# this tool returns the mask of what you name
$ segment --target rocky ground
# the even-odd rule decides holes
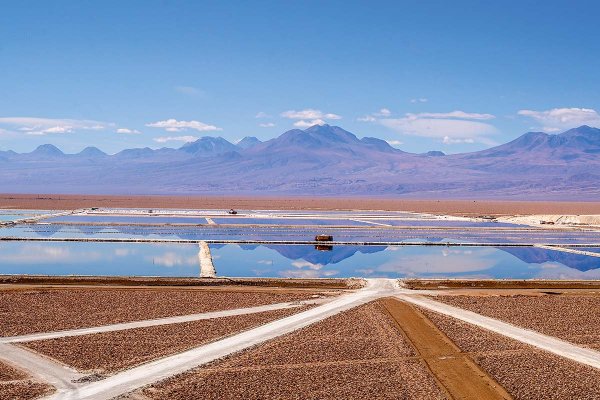
[[[282,318],[307,309],[305,306],[296,308],[190,322],[149,327],[39,341],[27,342],[23,346],[85,372],[108,374],[165,356],[178,353],[271,321]]]
[[[46,332],[104,325],[132,321],[256,306],[268,304],[309,299],[316,293],[309,291],[290,292],[239,290],[176,289],[169,288],[64,288],[31,288],[20,290],[0,290],[0,336],[13,336],[41,332]]]
[[[159,383],[143,390],[144,395],[153,399],[188,399],[201,392],[204,399],[240,398],[249,399],[340,399],[396,399],[400,398],[425,399],[440,399],[444,396],[423,364],[380,304],[376,302],[333,316],[319,323],[255,348]]]
[[[600,371],[592,368],[534,348],[505,337],[440,314],[422,309],[421,311],[442,331],[462,350],[469,353],[474,360],[512,395],[517,399],[539,400],[554,399],[600,399]]]
[[[0,363],[0,399],[23,400],[28,400],[37,398],[43,395],[51,393],[54,389],[50,386],[33,380],[24,373],[4,363]]]
[[[438,296],[434,299],[439,301],[507,322],[581,345],[600,345],[600,296],[589,295],[564,294],[560,295],[529,296],[525,295],[497,296]]]

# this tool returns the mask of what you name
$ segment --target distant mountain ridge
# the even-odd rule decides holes
[[[53,145],[42,145],[31,153],[18,154],[11,151],[0,152],[0,190],[6,192],[25,192],[133,194],[234,194],[278,193],[304,195],[373,195],[436,198],[480,198],[561,199],[600,200],[600,129],[583,126],[556,135],[539,132],[529,132],[508,143],[477,152],[447,155],[437,150],[417,155],[397,149],[380,139],[367,137],[361,138],[337,126],[316,125],[303,130],[294,129],[264,143],[253,137],[247,137],[234,144],[221,137],[204,137],[175,149],[170,148],[154,149],[147,148],[127,149],[111,156],[92,146],[76,154],[65,154]]]

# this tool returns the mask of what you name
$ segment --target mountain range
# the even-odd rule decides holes
[[[600,200],[600,129],[584,126],[558,134],[529,132],[508,143],[481,151],[449,155],[436,151],[420,154],[408,153],[393,147],[381,139],[366,137],[361,138],[337,126],[316,125],[304,130],[294,129],[264,143],[251,136],[235,144],[219,137],[203,137],[177,149],[169,148],[155,149],[145,148],[127,149],[111,156],[94,147],[89,147],[76,154],[65,154],[55,146],[46,143],[30,153],[0,152],[0,191],[12,193],[159,194],[269,194],[347,196],[397,196],[428,199],[463,198]]]

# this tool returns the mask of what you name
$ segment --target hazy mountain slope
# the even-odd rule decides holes
[[[338,127],[325,125],[311,127],[305,130],[294,129],[266,142],[258,143],[250,139],[251,147],[237,146],[221,138],[205,137],[176,149],[129,149],[111,156],[91,147],[76,155],[65,154],[52,145],[41,146],[33,152],[25,154],[6,152],[0,154],[0,192],[113,193],[185,194],[196,193],[275,193],[329,195],[397,195],[433,198],[524,198],[599,199],[600,165],[600,130],[584,126],[556,135],[541,133],[527,133],[506,144],[478,152],[442,156],[438,153],[427,155],[407,153],[392,147],[384,141],[373,138],[358,139],[355,135]]]

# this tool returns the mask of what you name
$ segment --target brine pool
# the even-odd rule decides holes
[[[280,277],[303,278],[378,277],[396,278],[413,277],[435,278],[554,279],[600,279],[600,258],[584,255],[531,247],[486,247],[424,246],[336,246],[327,250],[318,250],[312,245],[240,245],[236,244],[216,245],[211,244],[210,249],[218,276],[237,277]],[[0,242],[0,274],[88,275],[127,276],[195,277],[200,273],[199,248],[196,244],[141,243],[50,242]],[[598,251],[595,247],[587,250]]]

